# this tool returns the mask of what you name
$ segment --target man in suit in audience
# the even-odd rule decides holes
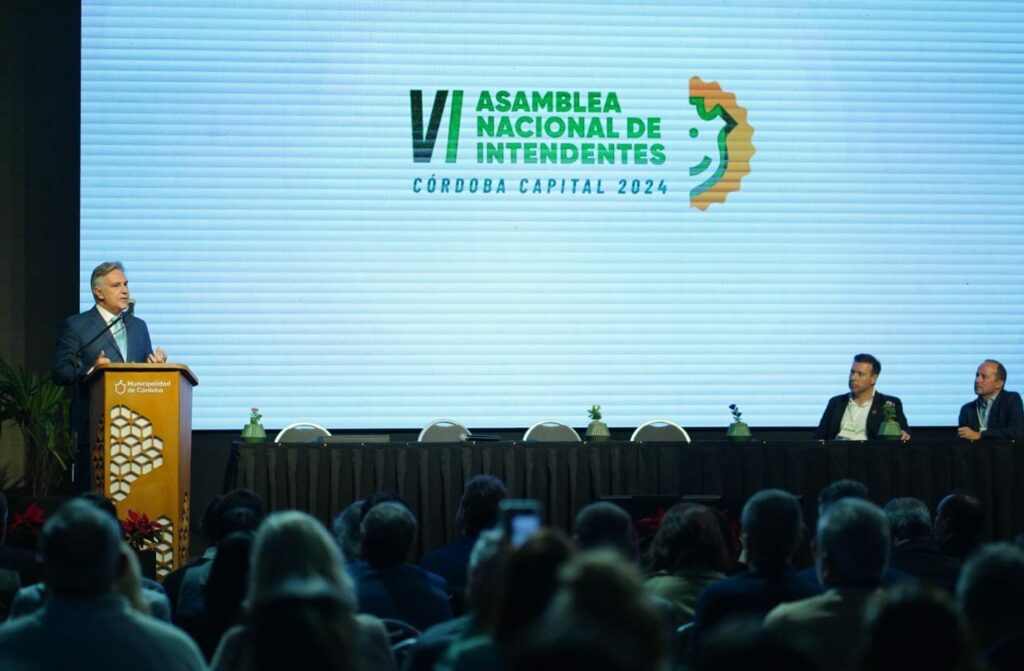
[[[875,392],[875,386],[881,370],[880,362],[873,355],[861,353],[854,356],[848,380],[849,393],[837,395],[829,400],[816,432],[815,440],[867,440],[877,438],[880,426],[884,418],[884,407],[888,401],[893,404],[897,421],[901,428],[901,440],[910,440],[908,424],[899,398]]]
[[[384,619],[399,620],[421,630],[452,618],[444,579],[407,562],[414,544],[417,526],[416,519],[408,508],[397,502],[384,502],[375,506],[364,516],[361,524],[363,560],[350,565],[350,574],[355,582],[360,611]]]
[[[127,279],[121,262],[103,262],[93,270],[91,277],[91,290],[96,303],[91,309],[66,319],[60,329],[54,352],[51,375],[56,384],[67,386],[77,385],[78,393],[72,395],[71,428],[77,438],[73,477],[75,492],[87,491],[90,486],[90,449],[88,433],[89,394],[84,379],[97,365],[109,363],[165,363],[167,354],[159,347],[153,350],[146,322],[133,315],[129,309],[130,299]],[[99,335],[100,337],[87,346],[88,342]],[[120,322],[110,325],[123,314]]]
[[[0,626],[0,668],[30,671],[37,669],[108,669],[129,668],[147,671],[206,669],[205,664],[198,648],[184,633],[167,624],[135,612],[115,590],[115,582],[127,568],[126,558],[121,554],[122,533],[117,521],[88,501],[74,499],[62,506],[44,525],[40,542],[46,583],[52,595],[42,610]]]
[[[891,565],[896,568],[913,576],[919,580],[944,590],[949,594],[953,592],[960,568],[959,559],[945,555],[933,538],[931,514],[926,504],[915,498],[906,497],[890,500],[884,507],[892,537]]]
[[[1007,374],[1006,369],[1000,362],[988,359],[977,368],[974,387],[977,398],[963,405],[959,413],[958,434],[961,438],[976,440],[987,438],[995,438],[1021,440],[1024,436],[1024,406],[1020,393],[1004,390]]]
[[[811,597],[820,593],[819,586],[799,576],[790,562],[801,538],[802,515],[798,501],[789,493],[774,488],[758,492],[744,506],[742,514],[742,538],[748,558],[748,569],[744,572],[712,584],[705,588],[698,599],[694,617],[694,638],[698,639],[702,634],[726,619],[737,616],[750,616],[761,618],[779,604]]]
[[[877,594],[890,554],[890,533],[884,513],[873,503],[848,497],[830,506],[818,523],[816,561],[820,582],[828,589],[825,593],[805,599],[779,605],[768,614],[764,622],[766,631],[787,639],[803,640],[806,649],[819,663],[822,669],[851,669],[865,633],[865,608],[869,601]]]

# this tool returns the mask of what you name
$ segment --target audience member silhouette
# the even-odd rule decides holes
[[[977,497],[968,493],[952,493],[942,499],[937,507],[934,523],[934,536],[943,552],[950,556],[963,560],[975,549],[986,520],[986,513],[984,505]]]
[[[208,506],[203,517],[202,534],[211,544],[200,558],[185,567],[174,572],[165,579],[164,584],[172,604],[175,623],[189,629],[192,622],[202,618],[206,612],[206,586],[219,543],[228,535],[234,532],[255,532],[264,518],[265,510],[262,498],[250,489],[237,489],[215,498]]]
[[[373,506],[363,517],[361,527],[363,560],[352,565],[349,569],[355,582],[360,611],[386,619],[401,621],[421,631],[432,625],[452,618],[444,579],[408,563],[415,541],[417,526],[415,517],[405,505],[390,500]]]
[[[485,668],[492,669],[502,668],[510,657],[526,643],[532,626],[545,612],[557,590],[559,569],[572,557],[573,548],[568,539],[558,530],[542,529],[519,548],[510,552],[505,563],[500,607],[496,610],[492,621],[487,623],[487,634],[470,638],[454,644],[435,667],[440,670],[472,671]]]
[[[344,560],[334,541],[321,524],[309,515],[293,510],[269,515],[259,529],[254,540],[246,620],[244,624],[232,628],[224,636],[214,656],[212,667],[219,671],[241,671],[255,668],[276,669],[303,668],[287,660],[303,658],[307,651],[325,643],[325,628],[347,641],[358,668],[387,670],[396,668],[385,630],[379,619],[356,613],[356,599],[351,579],[345,569]],[[267,626],[273,622],[290,632],[288,639]],[[277,659],[283,666],[270,666]],[[303,622],[309,623],[308,629],[298,625]],[[282,608],[288,612],[274,613]]]
[[[831,505],[845,498],[853,498],[863,500],[869,500],[869,490],[863,483],[850,479],[839,479],[826,485],[819,491],[817,499],[817,516],[819,520]],[[806,525],[802,525],[802,541],[798,548],[797,554],[801,556],[795,558],[794,564],[800,568],[800,576],[806,580],[817,583],[818,579],[817,569],[814,558],[813,537]]]
[[[376,671],[377,667],[372,667],[360,660],[356,648],[351,606],[330,582],[316,577],[289,578],[268,592],[253,606],[249,619],[253,650],[251,671],[334,671],[339,670]]]
[[[250,570],[250,558],[255,534],[248,532],[233,532],[219,542],[205,589],[206,611],[191,623],[188,632],[198,644],[206,659],[211,660],[220,640],[226,631],[242,622],[243,604],[247,589]]]
[[[121,548],[122,561],[126,564],[124,570],[120,572],[115,583],[115,592],[123,596],[132,608],[141,614],[152,615],[152,609],[143,595],[141,566],[136,552],[126,543],[122,541]]]
[[[741,513],[742,538],[748,561],[747,571],[707,585],[698,598],[694,616],[694,638],[698,639],[708,630],[727,618],[739,616],[754,616],[760,619],[780,603],[799,600],[819,594],[819,586],[799,576],[790,561],[800,539],[802,516],[798,501],[791,494],[777,489],[766,489],[757,493],[748,500]]]
[[[996,543],[981,548],[964,563],[957,586],[957,601],[973,636],[989,667],[992,671],[1017,670],[1024,668],[1024,551],[1008,543]]]
[[[863,500],[869,500],[869,490],[863,483],[850,479],[840,479],[830,483],[820,490],[817,499],[817,510],[819,518],[823,516],[831,505],[847,498],[853,498]]]
[[[743,616],[725,621],[702,636],[693,659],[691,671],[821,671],[820,665],[795,642],[763,630],[760,618],[755,616]]]
[[[600,501],[588,505],[579,511],[574,521],[574,530],[573,537],[579,550],[610,549],[629,562],[635,564],[638,560],[636,534],[632,518],[624,509],[610,502]]]
[[[943,553],[933,537],[931,516],[927,505],[915,498],[904,497],[890,500],[884,508],[889,524],[893,542],[891,564],[897,569],[911,575],[921,581],[945,590],[949,594],[953,593],[960,568],[960,561]]]
[[[441,657],[454,643],[485,633],[487,624],[494,622],[500,601],[504,560],[504,536],[500,530],[492,529],[483,532],[479,535],[471,554],[468,569],[466,595],[469,612],[461,617],[435,625],[424,631],[417,639],[405,662],[405,671],[430,671]]]
[[[45,669],[93,669],[182,670],[206,668],[198,648],[185,634],[169,625],[134,611],[116,591],[115,585],[128,566],[123,550],[122,531],[117,522],[93,504],[78,498],[63,505],[44,525],[40,542],[46,584],[50,595],[44,607],[36,613],[10,621],[0,629],[0,667],[26,670]]]
[[[581,652],[589,645],[591,659],[605,668],[630,669],[637,671],[654,671],[663,667],[666,661],[667,641],[662,628],[662,616],[643,590],[641,573],[633,564],[624,562],[620,553],[609,548],[581,552],[560,571],[560,587],[544,617],[534,627],[524,646],[510,658],[512,668],[548,667],[572,649]]]
[[[667,599],[676,608],[678,625],[692,622],[698,597],[705,587],[726,577],[732,568],[728,549],[716,515],[709,509],[699,504],[681,503],[669,509],[663,518],[649,550],[649,565],[650,575],[645,584],[648,593]]]
[[[339,513],[332,523],[332,531],[335,539],[347,563],[350,564],[361,559],[361,539],[360,528],[362,517],[362,507],[366,500],[360,499],[353,502]]]
[[[865,642],[856,668],[860,671],[885,671],[919,669],[930,671],[980,671],[972,653],[963,621],[946,592],[932,586],[907,583],[893,588],[868,606]]]
[[[132,549],[125,544],[124,550],[127,564],[116,584],[119,593],[126,598],[139,612],[150,615],[165,622],[171,622],[171,613],[170,604],[163,588],[157,581],[142,576],[137,557]],[[49,595],[49,591],[46,583],[35,583],[19,590],[11,604],[10,616],[14,618],[33,613],[43,606]],[[87,492],[80,495],[77,499],[92,505],[112,520],[121,528],[116,509],[112,501],[95,492]]]
[[[498,503],[507,497],[506,487],[500,479],[490,475],[476,475],[465,484],[456,518],[456,524],[460,531],[459,537],[452,543],[422,557],[419,564],[424,570],[439,575],[445,579],[452,602],[457,612],[464,612],[467,570],[471,551],[480,533],[495,526],[498,518]]]
[[[783,638],[805,640],[804,647],[823,668],[840,670],[852,668],[864,635],[864,613],[869,600],[877,595],[890,553],[890,531],[883,511],[870,502],[847,497],[829,506],[818,522],[816,540],[819,582],[828,589],[825,593],[805,599],[781,604],[767,615],[764,622],[765,629]]]
[[[827,485],[820,490],[817,501],[817,510],[819,519],[825,514],[830,506],[841,500],[849,498],[869,501],[869,491],[863,483],[850,479],[840,479]],[[915,581],[913,576],[895,567],[890,564],[883,575],[882,584],[886,586]],[[805,579],[817,582],[818,578],[816,565],[813,561],[811,566],[800,571],[800,575]]]

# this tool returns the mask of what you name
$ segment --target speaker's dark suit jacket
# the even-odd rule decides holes
[[[836,395],[830,399],[820,421],[814,439],[823,440],[832,440],[840,433],[842,419],[850,398],[850,393]],[[882,394],[876,391],[873,398],[866,423],[866,432],[869,438],[873,439],[878,437],[879,428],[884,418],[883,407],[886,401],[892,401],[896,408],[896,419],[902,429],[909,433],[907,420],[904,414],[901,401],[898,397]]]
[[[89,392],[82,379],[91,369],[101,350],[112,363],[144,363],[152,352],[151,340],[146,323],[137,317],[129,316],[124,320],[128,352],[121,352],[104,319],[97,308],[67,318],[62,324],[55,347],[51,375],[55,383],[67,386],[78,385],[78,394],[72,394],[71,417],[71,429],[77,432],[78,439],[75,463],[75,489],[80,490],[88,487],[90,459],[88,437]],[[102,336],[84,350],[78,362],[74,360],[75,353],[89,340],[102,332]]]
[[[982,438],[996,438],[1020,440],[1024,439],[1024,407],[1020,393],[1003,390],[997,395],[989,412],[988,427],[982,434]],[[973,401],[961,406],[958,427],[969,427],[977,432],[980,426],[977,411],[977,401]]]

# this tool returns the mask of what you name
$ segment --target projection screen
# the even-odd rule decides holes
[[[1015,2],[500,2],[85,1],[82,6],[81,99],[81,305],[89,307],[88,274],[102,260],[121,259],[154,341],[198,374],[193,423],[197,429],[239,428],[257,405],[269,429],[303,418],[337,429],[412,429],[444,416],[477,428],[512,428],[555,417],[581,427],[590,404],[601,404],[609,425],[627,427],[661,416],[688,426],[725,426],[733,402],[754,427],[816,425],[827,398],[844,390],[852,354],[870,351],[883,362],[878,390],[902,397],[911,426],[953,425],[959,405],[972,398],[974,369],[987,356],[1007,364],[1010,389],[1024,369],[1023,185],[1024,181],[1024,13]]]

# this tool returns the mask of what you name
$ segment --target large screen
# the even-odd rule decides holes
[[[816,425],[828,397],[844,390],[852,354],[869,351],[883,362],[878,390],[902,397],[911,426],[953,425],[981,360],[993,356],[1010,368],[1009,389],[1024,371],[1024,14],[1014,2],[621,2],[375,2],[84,0],[82,8],[81,91],[81,305],[89,307],[88,274],[102,260],[121,259],[154,341],[197,374],[193,425],[200,429],[238,428],[258,406],[269,429],[305,419],[338,429],[413,429],[439,418],[456,418],[471,428],[514,428],[554,417],[582,427],[587,407],[599,403],[612,427],[663,417],[688,426],[725,426],[733,402],[754,427]]]

